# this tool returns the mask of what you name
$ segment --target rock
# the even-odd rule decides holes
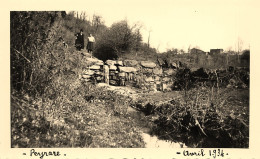
[[[118,85],[117,81],[115,80],[109,80],[109,84],[114,85]]]
[[[104,65],[104,62],[103,61],[96,58],[86,58],[86,62],[89,64],[100,65]]]
[[[164,77],[162,80],[165,82],[167,82],[171,80],[169,77]]]
[[[162,84],[161,83],[161,81],[156,81],[155,83],[158,85]]]
[[[91,70],[99,70],[100,68],[100,66],[98,65],[93,65],[88,68]]]
[[[169,70],[165,70],[164,73],[167,75],[175,75],[176,74],[176,70],[172,69],[167,69]]]
[[[177,62],[172,62],[170,63],[171,67],[175,68],[179,68],[179,63]]]
[[[114,75],[115,76],[109,76],[109,80],[118,80],[118,77]]]
[[[83,80],[84,79],[88,79],[92,77],[89,75],[84,75],[86,74],[82,75]]]
[[[84,79],[85,82],[90,82],[92,80],[89,78]]]
[[[157,75],[162,75],[163,74],[163,70],[160,68],[154,68],[153,71],[154,74]]]
[[[129,67],[133,67],[138,65],[138,61],[134,60],[125,60],[124,63],[125,66]]]
[[[163,83],[162,86],[162,90],[165,91],[171,91],[173,89],[171,88],[173,83]]]
[[[103,77],[98,76],[97,78],[96,76],[96,80],[99,81],[103,80]]]
[[[110,70],[109,72],[109,76],[111,76],[116,75],[116,74],[114,70]]]
[[[126,77],[125,72],[120,72],[118,75],[121,77],[125,77],[125,75]]]
[[[109,66],[108,65],[104,65],[103,69],[104,67],[104,82],[107,84],[109,84]]]
[[[115,65],[119,66],[123,66],[123,61],[119,61],[117,60],[115,64]]]
[[[151,68],[143,68],[142,70],[143,74],[149,75],[147,74],[151,75],[153,73],[153,69]]]
[[[160,81],[160,77],[158,76],[156,76],[154,77],[155,81]]]
[[[106,64],[110,66],[112,65],[115,65],[116,63],[116,61],[112,60],[108,60],[107,59]]]
[[[86,70],[82,72],[84,73],[82,74],[89,75],[93,75],[95,72],[92,70]]]
[[[120,87],[121,86],[125,86],[126,84],[125,85],[125,80],[124,79],[120,79],[119,82]]]
[[[147,82],[153,82],[155,80],[151,77],[149,77],[144,80]]]
[[[100,62],[95,63],[95,65],[98,65],[103,66],[104,64],[104,62],[102,61]]]
[[[109,65],[109,70],[117,70],[117,67],[113,65]]]
[[[103,73],[103,72],[98,71],[93,74],[97,75],[101,75],[102,77]]]
[[[98,82],[97,87],[107,87],[110,86],[106,83],[99,83]]]
[[[156,67],[156,64],[154,62],[146,61],[141,61],[141,65],[144,67],[148,68],[152,68]]]
[[[136,68],[132,67],[121,67],[119,66],[120,73],[121,72],[125,72],[129,73],[131,72],[135,72],[138,70]]]
[[[163,59],[159,58],[157,60],[160,66],[166,65],[165,64],[165,63]]]

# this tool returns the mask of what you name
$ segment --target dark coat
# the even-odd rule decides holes
[[[84,34],[81,35],[80,33],[77,33],[76,37],[75,44],[78,49],[84,49]]]

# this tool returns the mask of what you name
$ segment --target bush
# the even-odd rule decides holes
[[[49,81],[51,79],[47,76],[46,76],[55,63],[56,59],[55,54],[54,56],[53,51],[59,42],[58,37],[60,25],[61,12],[11,12],[11,40],[10,44],[11,52],[11,87],[17,90],[29,92],[32,94],[43,94],[43,89]]]
[[[198,87],[186,92],[183,92],[183,99],[176,99],[155,107],[153,105],[153,116],[157,116],[154,121],[156,125],[153,129],[154,134],[164,139],[180,142],[184,142],[188,147],[214,147],[231,148],[229,147],[238,148],[248,148],[249,144],[249,136],[248,103],[248,98],[242,97],[233,97],[234,91],[230,89],[216,90],[205,87]],[[238,108],[242,110],[237,110],[235,115],[232,113],[237,105],[233,104],[243,101],[244,105]],[[247,117],[241,117],[243,113],[247,114]],[[241,95],[244,93],[249,93],[247,92],[242,92]],[[229,99],[230,103],[226,103]]]
[[[139,32],[139,28],[136,25],[132,27],[130,27],[127,21],[125,20],[124,20],[119,22],[112,24],[112,26],[102,33],[100,37],[97,39],[96,46],[95,56],[105,61],[105,60],[110,59],[117,58],[122,54],[126,53],[134,49],[137,49],[141,44],[142,37],[141,36]]]

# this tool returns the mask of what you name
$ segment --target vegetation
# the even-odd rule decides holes
[[[63,47],[60,37],[66,40],[71,35],[68,29],[69,22],[62,16],[62,12],[11,12],[11,116],[11,146],[14,147],[144,147],[144,144],[135,125],[128,117],[123,114],[124,110],[119,109],[118,104],[127,101],[124,99],[115,99],[114,94],[101,90],[97,90],[89,85],[82,84],[78,78],[85,66],[81,56],[72,46],[67,49]],[[101,93],[106,93],[107,100],[101,99],[97,101],[88,100],[87,96],[91,92],[93,97]]]
[[[144,144],[140,135],[140,132],[129,117],[125,115],[127,109],[121,104],[127,101],[124,98],[116,97],[110,92],[106,92],[102,90],[93,88],[95,86],[81,84],[73,75],[65,76],[70,79],[65,81],[66,82],[59,81],[60,85],[56,87],[61,93],[53,99],[47,98],[39,98],[35,99],[12,92],[12,124],[11,122],[12,130],[12,147],[90,147],[94,148],[101,147],[144,147]],[[96,97],[93,99],[88,97]]]
[[[159,114],[158,120],[155,120],[156,125],[154,132],[165,139],[170,139],[174,141],[181,141],[192,147],[234,147],[247,148],[249,145],[249,124],[248,115],[249,111],[247,106],[249,101],[248,98],[248,91],[244,91],[239,94],[244,97],[241,99],[233,94],[239,92],[230,89],[226,90],[224,89],[218,90],[218,95],[216,90],[211,90],[204,87],[200,88],[193,89],[187,92],[183,99],[173,100],[169,103],[156,108],[155,114]],[[240,106],[235,104],[241,102]]]
[[[172,141],[185,143],[188,147],[192,147],[196,148],[200,147],[239,148],[249,148],[249,93],[247,89],[243,89],[221,88],[217,89],[213,87],[201,86],[197,86],[197,87],[187,90],[171,92],[145,94],[141,96],[135,106],[144,112],[149,120],[153,123],[151,129],[151,134],[160,137],[158,138]]]
[[[220,80],[213,75],[212,81],[202,82],[194,82],[192,71],[187,68],[202,68],[218,69],[230,66],[236,66],[249,67],[250,54],[247,50],[241,55],[225,55],[207,56],[203,54],[176,54],[176,49],[171,50],[167,53],[157,54],[155,49],[142,42],[142,37],[140,33],[140,26],[136,25],[130,26],[125,20],[115,23],[110,27],[105,26],[101,16],[94,15],[91,21],[86,20],[84,13],[75,17],[73,12],[67,14],[63,12],[11,12],[11,21],[10,25],[11,33],[10,49],[11,59],[11,147],[144,147],[144,143],[141,137],[141,132],[135,121],[128,113],[128,106],[138,106],[138,101],[134,101],[129,97],[119,95],[115,96],[113,92],[98,88],[90,84],[83,83],[79,80],[78,76],[85,67],[83,56],[74,49],[75,32],[82,28],[85,34],[93,32],[96,39],[94,55],[102,60],[111,59],[128,59],[157,61],[160,57],[169,64],[172,60],[178,60],[187,65],[185,69],[179,69],[174,79],[178,85],[179,91],[171,92],[170,102],[155,106],[150,103],[148,116],[151,115],[151,120],[154,124],[153,132],[162,138],[185,142],[191,147],[248,147],[249,127],[249,70],[230,72]],[[140,99],[151,100],[159,99],[162,101],[166,94],[162,92],[158,95],[142,94]],[[246,87],[226,87],[228,82],[235,83],[236,86],[243,82]],[[63,40],[68,44],[68,49],[63,46]],[[173,94],[178,96],[173,99]],[[149,109],[140,109],[146,111]]]
[[[221,147],[248,148],[249,144],[249,81],[248,70],[238,69],[221,72],[218,70],[213,74],[208,74],[201,69],[193,72],[186,68],[184,69],[179,69],[174,77],[173,76],[175,83],[173,89],[176,91],[163,93],[155,93],[143,94],[136,103],[135,106],[145,113],[150,119],[154,123],[151,132],[154,135],[159,136],[159,138],[184,143],[190,147]]]
[[[237,67],[245,67],[249,68],[250,56],[250,50],[244,50],[240,55],[229,52],[211,55],[207,55],[206,53],[183,53],[183,50],[173,49],[159,55],[158,57],[165,61],[169,63],[173,61],[179,61],[187,65],[188,68],[192,68],[199,69],[197,68],[214,69],[224,69],[230,67],[228,66]]]

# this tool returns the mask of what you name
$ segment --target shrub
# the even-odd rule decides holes
[[[60,12],[11,12],[11,36],[10,49],[11,55],[11,86],[15,89],[22,91],[28,91],[32,94],[43,93],[43,89],[49,81],[51,79],[47,76],[45,76],[55,62],[56,58],[53,52],[58,43],[58,31],[60,27],[60,20],[61,16]]]
[[[175,141],[182,142],[191,147],[221,147],[226,148],[230,147],[239,148],[248,148],[249,144],[249,130],[248,126],[249,124],[248,117],[241,118],[242,113],[248,114],[248,99],[244,98],[236,97],[232,104],[227,103],[227,100],[231,100],[232,94],[234,94],[234,90],[230,89],[214,90],[214,88],[202,87],[200,86],[183,93],[183,99],[175,99],[155,107],[153,107],[153,115],[158,117],[153,121],[156,125],[154,128],[154,133],[164,139]],[[243,101],[245,105],[240,107],[240,111],[236,110],[236,116],[232,113],[237,105],[234,105],[235,100]]]
[[[112,26],[101,34],[96,43],[96,48],[95,55],[105,61],[109,58],[110,59],[117,58],[122,54],[138,48],[141,44],[142,37],[141,36],[139,32],[139,28],[135,25],[131,27],[129,26],[128,21],[125,20],[112,24]]]

